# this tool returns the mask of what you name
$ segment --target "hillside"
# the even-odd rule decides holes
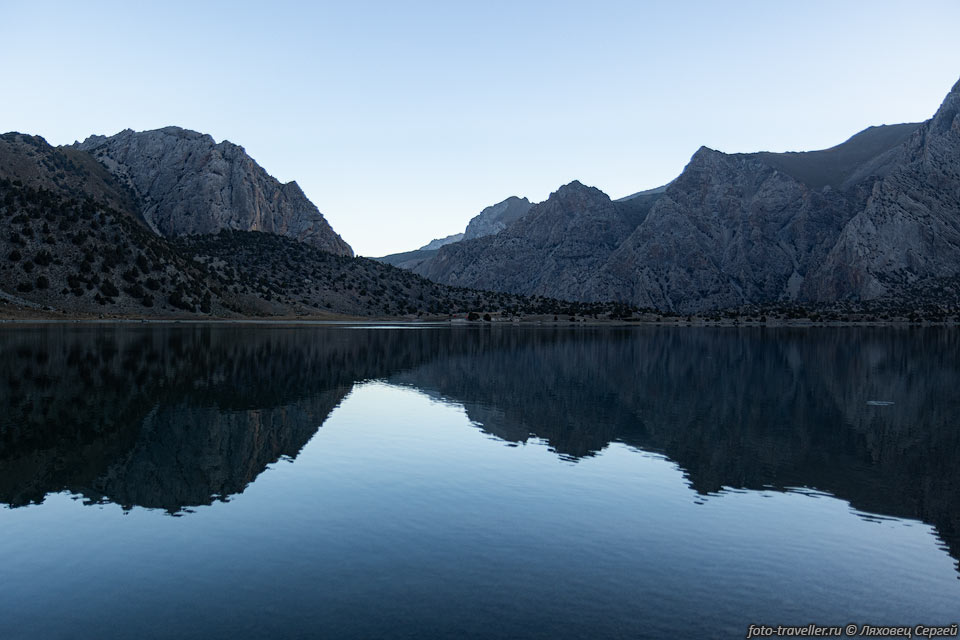
[[[687,314],[758,305],[790,304],[817,307],[847,301],[886,301],[895,306],[938,304],[941,312],[954,308],[953,284],[960,275],[960,86],[957,82],[933,118],[923,123],[870,127],[829,150],[798,153],[725,154],[702,146],[679,176],[667,185],[613,202],[605,194],[575,182],[561,188],[513,224],[496,235],[442,247],[436,255],[411,267],[418,273],[442,283],[588,301],[617,300],[636,306]]]
[[[141,217],[136,196],[82,151],[53,148],[40,138],[9,133],[0,139],[0,301],[36,311],[51,310],[69,314],[98,314],[171,317],[258,317],[297,316],[438,317],[466,313],[539,314],[625,314],[622,305],[566,303],[557,300],[471,290],[438,284],[406,271],[371,260],[333,253],[286,236],[266,232],[222,230],[215,234],[192,234],[167,238],[154,232]]]
[[[215,143],[211,136],[178,127],[167,127],[153,131],[135,132],[128,129],[110,137],[91,136],[71,149],[89,153],[137,197],[140,215],[150,228],[167,237],[195,234],[215,233],[222,229],[269,232],[290,237],[336,254],[353,255],[352,249],[330,226],[317,208],[304,194],[296,182],[281,184],[254,161],[243,148],[227,141]]]

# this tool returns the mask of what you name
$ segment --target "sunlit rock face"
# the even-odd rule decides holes
[[[222,229],[269,232],[290,237],[338,255],[353,256],[352,249],[333,230],[320,212],[295,182],[282,184],[266,172],[239,146],[226,141],[216,144],[211,136],[177,127],[167,127],[158,130],[139,132],[127,130],[110,137],[92,136],[75,146],[92,155],[133,190],[141,201],[143,218],[156,231],[166,236],[216,233]]]

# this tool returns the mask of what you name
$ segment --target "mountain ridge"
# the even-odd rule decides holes
[[[699,148],[679,176],[664,187],[634,194],[606,205],[597,194],[583,201],[570,200],[564,195],[579,182],[564,185],[517,223],[489,238],[442,247],[436,255],[414,267],[414,271],[438,282],[525,294],[548,295],[588,301],[604,299],[679,313],[695,313],[754,304],[828,302],[916,296],[919,284],[960,274],[960,81],[926,122],[871,127],[828,149],[807,152],[726,154],[706,147]],[[587,213],[580,226],[563,223]],[[594,244],[593,261],[580,254]]]
[[[126,129],[112,136],[93,136],[69,146],[91,155],[138,196],[142,204],[140,214],[149,227],[161,235],[172,236],[218,232],[222,229],[269,232],[287,236],[339,255],[353,255],[352,249],[330,226],[315,205],[307,198],[295,181],[283,184],[271,176],[239,146],[226,140],[217,144],[210,135],[174,126],[139,132]]]

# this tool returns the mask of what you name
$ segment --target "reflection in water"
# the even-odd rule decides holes
[[[272,463],[283,457],[294,458],[356,383],[380,379],[462,405],[472,421],[489,434],[513,444],[539,437],[567,461],[597,454],[613,441],[666,455],[683,469],[692,487],[703,495],[729,488],[758,490],[807,487],[837,495],[865,513],[922,520],[935,525],[954,558],[960,557],[960,416],[958,335],[948,330],[837,329],[791,330],[473,328],[400,331],[320,328],[125,327],[15,329],[0,332],[0,502],[15,507],[43,501],[46,495],[66,490],[94,501],[165,509],[172,513],[239,493]]]

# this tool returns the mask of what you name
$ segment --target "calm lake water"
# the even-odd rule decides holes
[[[960,621],[960,332],[946,329],[817,329],[221,327],[179,325],[4,328],[0,339],[0,638],[744,638],[749,624],[951,624]]]

